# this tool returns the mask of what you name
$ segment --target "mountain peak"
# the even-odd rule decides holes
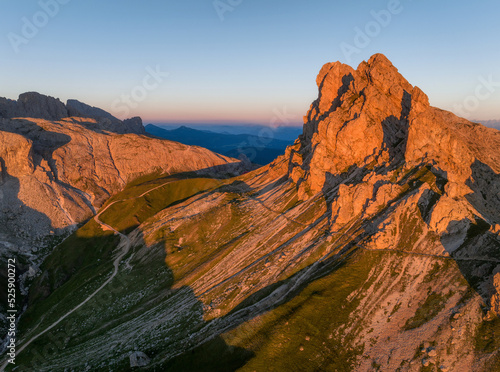
[[[305,124],[317,122],[326,118],[345,103],[353,105],[359,97],[366,99],[381,99],[383,104],[391,106],[399,106],[404,97],[405,92],[412,97],[413,105],[416,111],[421,112],[429,106],[428,98],[418,87],[414,87],[401,75],[396,67],[382,54],[376,54],[366,62],[361,62],[356,71],[350,66],[338,62],[328,63],[323,66],[317,78],[319,93],[318,99],[313,104],[308,114],[305,118]]]
[[[366,66],[370,70],[392,70],[396,72],[398,72],[398,70],[392,63],[384,54],[378,53],[373,55],[366,61],[361,62],[359,66],[358,65],[358,69],[359,71],[361,66],[362,67]]]
[[[430,106],[427,95],[419,88],[410,84],[399,72],[389,59],[382,54],[376,54],[366,62],[361,62],[356,70],[349,66],[338,62],[328,63],[323,66],[317,78],[318,90],[318,99],[313,102],[308,113],[304,118],[304,130],[296,144],[288,149],[287,154],[289,162],[289,176],[298,184],[301,197],[306,198],[306,194],[313,194],[324,189],[329,178],[339,177],[352,168],[383,168],[389,171],[405,164],[426,161],[433,163],[440,162],[443,170],[457,173],[460,168],[460,177],[462,183],[470,170],[462,164],[470,164],[477,157],[481,157],[481,151],[472,151],[468,144],[458,148],[450,142],[450,137],[456,137],[459,142],[464,136],[455,136],[456,125],[461,127],[460,131],[471,131],[472,126],[460,125],[469,121]]]
[[[34,92],[27,92],[19,95],[18,101],[0,97],[0,118],[12,119],[13,118],[31,118],[42,119],[50,121],[58,121],[70,117],[78,117],[82,118],[95,119],[95,123],[89,123],[95,130],[104,130],[121,134],[128,133],[145,134],[145,130],[142,124],[142,120],[136,117],[122,121],[100,108],[94,107],[73,99],[68,100],[66,105],[57,98]]]

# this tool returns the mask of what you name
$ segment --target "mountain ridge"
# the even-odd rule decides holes
[[[284,123],[270,124],[267,125],[263,124],[237,122],[231,125],[211,122],[183,122],[175,123],[171,122],[163,123],[151,123],[151,124],[166,130],[172,130],[184,126],[201,131],[206,130],[217,133],[238,135],[240,134],[258,136],[264,134],[265,137],[272,137],[279,140],[288,141],[294,141],[302,132],[302,124],[299,126],[292,126],[291,123],[286,123],[285,119],[283,119]],[[272,136],[268,133],[272,131]]]
[[[18,101],[0,97],[0,118],[10,119],[17,118],[32,118],[56,121],[71,117],[78,117],[95,119],[94,128],[98,128],[104,130],[121,134],[129,133],[146,134],[141,118],[137,117],[121,121],[109,113],[97,107],[93,107],[74,99],[69,99],[66,104],[62,103],[58,98],[48,96],[35,92],[27,92],[19,95]]]
[[[271,164],[234,178],[216,179],[183,178],[171,182],[159,177],[128,186],[98,219],[122,233],[132,242],[103,297],[90,300],[85,311],[72,313],[52,334],[43,335],[20,355],[23,361],[43,371],[79,367],[100,370],[132,370],[130,356],[138,352],[149,358],[146,370],[194,370],[206,367],[211,370],[305,370],[387,371],[456,370],[490,371],[500,368],[500,216],[499,133],[431,106],[423,92],[405,80],[386,57],[378,53],[355,69],[337,62],[324,65],[318,76],[318,97],[305,117],[303,135]],[[30,305],[20,324],[27,339],[48,327],[108,278],[115,254],[124,248],[91,221],[72,237],[72,244],[63,244],[48,257],[30,292]],[[53,337],[63,338],[55,353],[44,353],[43,344]],[[79,257],[95,254],[82,264]]]
[[[230,134],[218,133],[210,131],[202,131],[184,126],[171,130],[166,130],[148,123],[145,128],[148,133],[159,137],[189,145],[201,146],[217,153],[232,157],[237,158],[243,155],[252,162],[258,164],[267,164],[283,153],[290,142],[262,136],[257,136],[246,134]]]

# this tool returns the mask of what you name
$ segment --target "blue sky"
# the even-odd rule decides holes
[[[120,117],[140,115],[147,122],[243,122],[268,123],[284,112],[290,123],[300,123],[310,104],[317,97],[316,76],[323,63],[339,60],[355,67],[376,52],[384,53],[411,83],[420,87],[428,94],[432,105],[456,112],[471,119],[500,119],[500,21],[500,4],[495,0],[474,2],[443,0],[361,0],[357,1],[225,0],[128,1],[64,0],[18,1],[0,0],[0,95],[14,99],[24,91],[36,91],[65,99],[73,98],[101,107]]]

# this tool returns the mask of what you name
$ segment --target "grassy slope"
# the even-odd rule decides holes
[[[42,267],[43,273],[33,285],[30,295],[31,305],[23,317],[19,327],[24,339],[37,333],[53,323],[63,314],[71,310],[96,289],[111,274],[114,251],[120,239],[109,232],[104,232],[95,221],[91,220],[57,248],[47,259]],[[131,200],[127,204],[117,203],[118,208],[106,210],[101,219],[112,225],[116,220],[119,229],[126,231],[138,221],[144,220],[166,207],[204,190],[220,186],[223,181],[207,179],[180,179],[152,175],[137,180],[131,184],[121,193],[115,196],[112,200],[119,200],[136,196],[150,189],[168,182],[168,184],[140,198]],[[149,295],[153,296],[171,285],[172,276],[164,263],[165,258],[161,250],[139,265],[130,275],[123,273],[115,279],[116,287],[111,297],[118,298],[127,294],[123,292],[141,292],[148,280],[153,281],[161,277],[159,288],[157,283],[149,289]],[[65,327],[65,323],[77,324],[81,327],[83,320],[78,314],[86,311],[80,311],[68,318],[68,322],[64,322],[51,333],[58,334]],[[98,296],[82,309],[102,308],[102,302],[107,300]],[[29,349],[43,348],[48,336],[42,336]],[[30,357],[26,352],[19,358],[29,364]],[[134,216],[130,220],[123,216]],[[141,264],[145,268],[140,271]]]
[[[139,226],[144,221],[167,207],[180,202],[198,193],[221,186],[222,181],[204,178],[192,179],[166,180],[161,187],[147,194],[140,198],[135,198],[128,200],[120,201],[114,204],[102,214],[100,220],[105,223],[124,233],[129,233]],[[126,190],[124,195],[116,196],[114,199],[118,200],[129,197],[126,195],[142,194],[144,187],[135,187]],[[148,187],[156,187],[157,183],[149,183]]]
[[[111,340],[120,339],[104,354],[95,354],[95,361],[104,356],[113,360],[110,367],[118,370],[128,370],[128,354],[132,345],[156,360],[173,348],[190,349],[187,336],[210,324],[203,320],[203,306],[186,285],[201,277],[206,270],[226,254],[224,243],[234,241],[234,247],[243,243],[248,230],[248,220],[240,206],[242,200],[237,192],[226,192],[223,207],[211,212],[210,221],[202,218],[190,220],[174,233],[164,231],[157,238],[164,243],[146,248],[140,244],[134,247],[126,258],[133,270],[128,271],[125,264],[108,291],[97,297],[48,335],[41,337],[18,360],[27,365],[40,362],[38,355],[45,355],[46,346],[62,334],[66,337],[63,347],[57,348],[57,356],[46,357],[50,364],[59,358],[71,360],[77,365],[84,365],[83,355],[88,354],[90,359],[94,350],[108,348]],[[276,308],[243,324],[182,356],[162,364],[166,371],[199,370],[220,370],[221,363],[230,371],[242,366],[244,371],[261,370],[349,370],[364,349],[354,343],[356,333],[342,334],[343,326],[352,323],[351,315],[359,301],[345,301],[352,292],[370,284],[367,279],[371,270],[380,264],[387,252],[359,252],[342,267],[306,286],[296,297]],[[47,274],[41,278],[32,295],[32,303],[36,303],[23,318],[20,328],[25,332],[42,322],[37,331],[50,324],[61,314],[70,309],[101,283],[111,272],[112,254],[118,240],[91,221],[56,250],[45,263],[44,268]],[[212,190],[227,182],[195,178],[185,180],[153,175],[136,181],[107,203],[139,195],[153,187],[168,184],[141,198],[115,204],[102,216],[102,220],[125,232],[159,211],[205,189]],[[409,320],[408,329],[418,328],[442,310],[444,299],[431,292],[422,310]],[[478,349],[487,352],[495,345],[496,323],[486,325],[485,333],[493,335],[487,340],[477,339]],[[283,211],[298,205],[292,194],[289,199],[283,201]],[[252,305],[259,298],[247,298],[239,308]],[[192,234],[189,244],[178,244],[180,238]],[[288,274],[289,276],[304,267],[304,263]],[[214,231],[213,221],[222,221]],[[108,370],[109,366],[102,362],[101,370]],[[179,304],[185,304],[187,309],[179,309]]]
[[[357,357],[363,353],[363,348],[353,344],[357,333],[344,334],[340,329],[351,322],[350,316],[359,304],[359,298],[349,302],[347,298],[352,292],[369,284],[367,280],[371,270],[380,260],[382,253],[365,252],[358,254],[339,269],[328,275],[309,284],[298,295],[288,302],[224,335],[226,342],[253,350],[257,355],[240,371],[285,371],[326,370],[350,371]]]

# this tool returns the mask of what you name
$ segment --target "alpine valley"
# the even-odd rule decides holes
[[[500,132],[431,106],[425,93],[408,82],[384,55],[376,54],[355,69],[338,62],[325,64],[316,79],[320,94],[304,118],[303,134],[274,161],[260,169],[199,147],[188,146],[147,135],[139,118],[121,121],[103,111],[73,100],[66,103],[34,93],[23,94],[18,101],[0,100],[1,215],[0,234],[2,260],[16,256],[22,302],[19,307],[16,366],[3,364],[9,371],[489,371],[500,371]]]

